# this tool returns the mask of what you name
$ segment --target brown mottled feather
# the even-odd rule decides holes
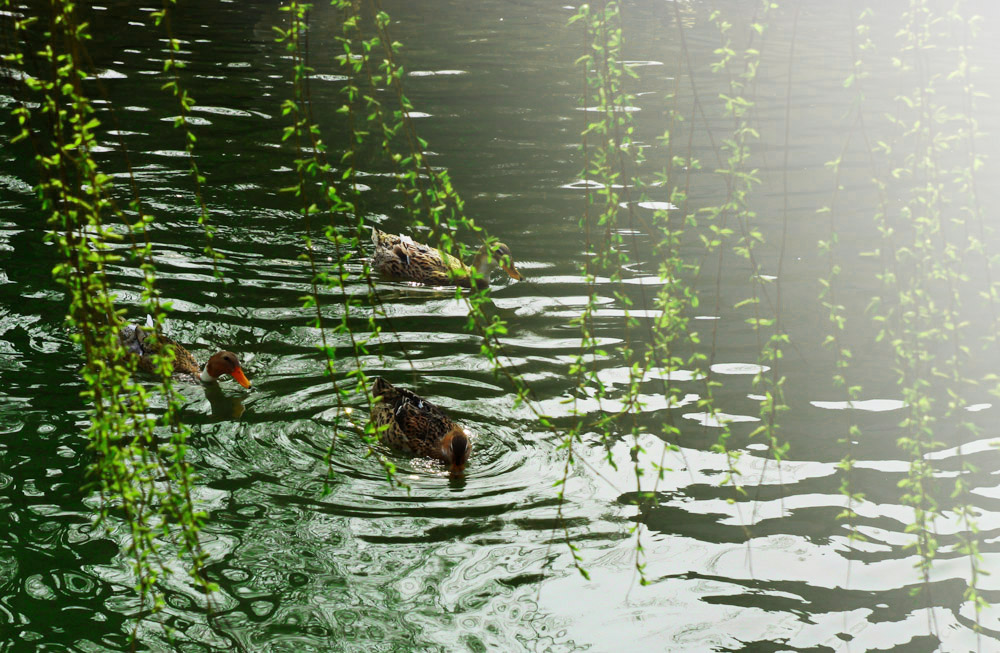
[[[456,258],[435,248],[418,243],[406,236],[388,234],[372,227],[372,240],[375,246],[371,265],[384,276],[397,279],[405,279],[433,285],[457,285],[463,287],[471,287],[473,275],[472,269]],[[501,243],[496,243],[494,256],[511,258],[509,248]],[[483,261],[484,267],[479,269],[481,274],[488,269],[486,246],[477,255],[475,263]],[[509,267],[504,268],[512,278],[521,279],[520,274],[511,262]],[[487,278],[476,278],[476,285],[481,289],[489,286]]]
[[[200,367],[191,353],[172,339],[158,332],[154,339],[147,329],[151,328],[151,321],[147,321],[146,329],[130,324],[124,327],[119,333],[119,337],[125,348],[138,355],[137,365],[140,370],[150,373],[154,373],[153,360],[154,356],[164,351],[165,347],[172,347],[175,353],[173,365],[175,374],[189,375],[198,378],[200,374]]]
[[[454,422],[436,405],[407,390],[393,386],[382,378],[375,378],[373,385],[372,394],[379,399],[373,407],[372,418],[379,430],[382,439],[388,444],[403,451],[444,461],[449,464],[453,473],[461,473],[472,450],[465,430]]]

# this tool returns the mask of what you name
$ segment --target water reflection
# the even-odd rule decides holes
[[[205,385],[205,397],[209,401],[211,408],[211,415],[214,420],[237,420],[243,415],[245,408],[242,395],[234,395],[230,396],[224,393],[218,383],[214,383]]]

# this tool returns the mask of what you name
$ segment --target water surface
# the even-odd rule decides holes
[[[184,417],[194,430],[190,458],[198,473],[196,500],[211,516],[203,536],[211,576],[221,587],[209,622],[198,592],[180,580],[166,586],[166,610],[137,623],[142,648],[230,649],[235,639],[247,650],[727,650],[967,650],[977,648],[972,609],[962,600],[969,562],[956,548],[954,519],[938,520],[942,549],[924,595],[905,529],[913,514],[898,498],[910,462],[896,447],[903,405],[888,354],[862,310],[877,288],[872,260],[860,256],[873,238],[871,172],[860,138],[847,144],[838,217],[845,240],[841,300],[851,308],[850,342],[865,401],[849,407],[832,383],[832,354],[820,345],[829,326],[816,297],[828,263],[816,247],[829,222],[815,211],[829,202],[836,182],[824,163],[844,152],[853,99],[842,86],[851,68],[852,3],[801,2],[795,33],[791,8],[775,14],[765,37],[753,119],[762,134],[754,158],[763,183],[752,200],[766,240],[757,253],[761,274],[776,275],[781,230],[788,215],[783,283],[784,321],[793,341],[781,368],[789,380],[780,438],[791,445],[789,459],[775,466],[765,442],[747,437],[759,424],[758,341],[737,303],[752,293],[749,264],[730,252],[689,281],[704,295],[693,324],[712,342],[716,405],[730,421],[747,497],[724,485],[726,459],[713,451],[719,420],[693,405],[705,392],[700,374],[677,375],[685,405],[668,406],[657,381],[643,385],[642,446],[669,470],[655,487],[659,502],[636,505],[628,438],[609,442],[618,470],[605,464],[606,446],[591,436],[570,473],[562,512],[591,580],[581,578],[563,541],[554,485],[563,475],[565,452],[479,354],[479,339],[465,332],[466,310],[450,291],[382,281],[376,287],[396,335],[373,344],[364,369],[412,388],[448,410],[476,433],[475,456],[464,481],[450,481],[441,465],[390,453],[410,491],[387,486],[379,464],[356,437],[337,441],[327,473],[337,403],[316,346],[321,338],[300,298],[310,290],[296,199],[278,190],[295,182],[280,103],[291,95],[290,61],[270,29],[287,18],[272,2],[188,2],[173,21],[187,67],[183,82],[197,101],[193,121],[224,284],[213,277],[171,97],[161,91],[164,42],[143,6],[120,1],[89,10],[97,78],[88,88],[109,98],[101,163],[112,173],[125,171],[117,142],[122,138],[151,213],[160,289],[174,304],[170,333],[202,358],[221,345],[240,353],[255,389],[185,387]],[[494,281],[492,309],[509,321],[506,350],[561,428],[572,424],[567,364],[581,347],[571,320],[585,307],[582,161],[581,28],[566,26],[572,7],[540,2],[387,2],[419,128],[478,223],[509,244],[527,282]],[[36,176],[28,147],[9,144],[6,130],[0,164],[0,521],[0,649],[125,650],[141,611],[122,549],[128,529],[93,527],[97,497],[86,487],[85,407],[78,398],[80,356],[63,328],[64,298],[50,278],[57,253],[40,239],[45,230],[30,189]],[[731,125],[715,101],[725,82],[709,70],[721,37],[708,19],[711,3],[680,3],[695,84],[680,67],[674,4],[639,1],[623,6],[627,58],[635,63],[633,117],[651,178],[668,157],[659,141],[672,105],[693,119],[696,92],[705,112],[693,124],[692,151],[705,165],[691,180],[691,211],[720,203],[726,186],[713,174],[720,140]],[[984,568],[997,570],[1000,515],[992,397],[974,388],[966,398],[982,436],[973,442],[944,422],[933,459],[945,484],[971,455],[980,471],[968,477],[977,504]],[[335,12],[319,3],[311,16],[312,94],[324,136],[334,149],[346,147]],[[362,208],[371,222],[393,232],[410,229],[383,165],[374,156],[365,169]],[[866,541],[849,541],[838,469],[849,423],[861,425],[853,483],[866,494],[856,524]],[[625,336],[614,284],[599,281],[598,338],[613,352]],[[868,115],[874,122],[906,83],[885,63],[874,69]],[[600,373],[613,390],[605,406],[579,396],[576,407],[596,415],[624,395],[629,372],[613,354]],[[640,231],[630,243],[639,262],[629,288],[658,290],[648,236]],[[134,270],[111,270],[122,305],[138,311],[140,287]],[[996,51],[975,49],[983,89],[998,91]],[[753,3],[722,2],[742,40]],[[1000,629],[1000,612],[984,611],[981,650],[990,650]],[[640,524],[649,586],[637,585],[635,524]],[[985,132],[1000,129],[994,100],[984,99],[977,115]],[[783,147],[792,38],[795,43],[787,164]],[[680,427],[679,451],[663,453],[662,424]],[[996,573],[979,581],[988,601],[1000,602]],[[650,214],[671,199],[654,191],[637,210]],[[874,31],[892,35],[894,15],[881,14]],[[684,250],[693,260],[706,257],[693,237]],[[995,370],[996,353],[985,352],[980,367]],[[348,291],[363,297],[368,285],[357,279]]]

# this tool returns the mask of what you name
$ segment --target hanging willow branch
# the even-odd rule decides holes
[[[174,351],[168,347],[152,361],[162,380],[149,388],[134,382],[135,362],[117,337],[125,312],[117,308],[107,269],[122,265],[124,252],[142,269],[142,304],[159,326],[168,304],[160,301],[147,228],[154,218],[143,212],[137,195],[130,202],[131,214],[119,208],[113,198],[112,177],[102,172],[93,155],[101,125],[89,94],[86,43],[90,38],[87,24],[79,20],[75,4],[67,0],[53,0],[47,14],[23,16],[10,0],[4,0],[2,9],[15,18],[6,61],[21,70],[20,103],[13,111],[22,129],[13,141],[30,140],[35,148],[40,180],[36,188],[48,226],[47,240],[55,244],[61,260],[53,269],[55,280],[66,290],[67,328],[84,356],[80,373],[86,388],[81,394],[91,407],[85,433],[94,456],[90,469],[99,498],[98,521],[115,533],[123,522],[129,531],[123,547],[130,557],[141,604],[156,614],[163,606],[159,579],[170,574],[172,555],[188,559],[188,571],[194,583],[210,595],[216,588],[204,575],[205,557],[198,536],[207,515],[196,507],[192,498],[193,476],[186,459],[187,428],[179,421],[180,397],[170,382]],[[25,51],[34,42],[29,30],[37,30],[43,45],[35,53],[36,75],[27,74]],[[150,409],[153,395],[164,398],[161,415]],[[122,250],[123,235],[128,235],[132,246]],[[163,555],[164,541],[171,545],[171,556]]]

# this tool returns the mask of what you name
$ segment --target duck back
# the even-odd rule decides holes
[[[198,363],[190,352],[170,338],[158,332],[155,338],[151,338],[148,329],[152,327],[152,318],[147,315],[146,329],[134,324],[127,324],[119,333],[119,339],[124,348],[138,356],[137,366],[141,370],[148,373],[155,373],[152,357],[163,352],[166,347],[171,347],[174,351],[174,359],[173,363],[174,373],[188,375],[197,378],[200,370]]]
[[[468,288],[470,281],[469,270],[461,261],[432,247],[418,243],[407,236],[389,234],[372,227],[372,241],[375,246],[371,266],[384,276],[395,279],[405,279],[433,285],[457,285]]]
[[[388,444],[404,451],[444,461],[441,445],[446,435],[460,428],[436,405],[405,389],[395,387],[380,377],[374,380],[372,394],[379,399],[373,407],[372,416],[383,440]],[[468,449],[468,441],[464,434],[465,442],[462,446],[463,450]]]

